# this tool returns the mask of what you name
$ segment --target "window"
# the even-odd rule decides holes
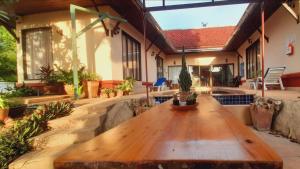
[[[157,78],[161,78],[164,77],[163,66],[163,59],[159,56],[156,57],[157,71]]]
[[[141,47],[140,43],[124,32],[122,32],[122,50],[123,70],[123,78],[125,79],[129,77],[133,77],[136,80],[140,81],[141,79]]]
[[[168,66],[168,72],[169,72],[168,76],[168,80],[172,80],[173,85],[174,84],[178,84],[178,80],[181,69],[181,66]]]
[[[39,74],[40,67],[47,65],[53,66],[52,65],[52,48],[51,41],[52,43],[51,36],[51,28],[33,28],[35,29],[30,29],[22,30],[22,45],[23,53],[24,77],[26,80],[30,80],[39,79],[38,72]]]
[[[256,42],[251,45],[251,46],[246,49],[246,71],[247,79],[256,78],[259,72],[260,68],[260,61],[258,56],[260,55],[260,44],[258,40]]]

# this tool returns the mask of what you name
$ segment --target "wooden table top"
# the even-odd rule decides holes
[[[144,169],[157,168],[161,169],[165,168],[174,169],[180,168],[229,169],[282,169],[282,160],[272,149],[255,135],[250,129],[235,118],[232,113],[227,111],[211,96],[202,95],[198,97],[199,104],[197,109],[186,112],[180,112],[171,109],[171,102],[166,102],[153,108],[134,118],[133,118],[85,143],[76,146],[68,152],[55,160],[54,165],[56,169],[94,169],[98,168],[102,169],[133,168]]]

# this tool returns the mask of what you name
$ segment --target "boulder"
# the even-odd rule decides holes
[[[133,110],[131,110],[129,105],[128,102],[121,102],[117,103],[110,108],[108,109],[105,121],[104,120],[103,131],[106,131],[118,125],[123,122],[128,120],[134,116],[134,114]]]
[[[278,115],[275,121],[274,125],[274,129],[279,132],[283,135],[287,137],[300,143],[300,101],[298,100],[293,100],[295,101],[290,100],[286,100],[283,104],[283,108]]]

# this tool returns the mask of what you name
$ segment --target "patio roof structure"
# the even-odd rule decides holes
[[[265,9],[269,9],[271,14],[272,10],[276,9],[280,6],[277,7],[276,4],[280,5],[282,4],[281,0],[278,0],[277,3],[271,0],[230,0],[218,1],[212,0],[209,2],[191,3],[172,5],[166,5],[166,0],[161,0],[161,5],[159,6],[151,7],[147,7],[146,2],[146,0],[142,0],[140,5],[143,7],[144,16],[147,17],[147,13],[151,11],[163,11],[168,10],[185,9],[190,8],[209,7],[214,6],[229,5],[247,3],[254,3],[256,8],[255,8],[257,12],[253,14],[257,17],[254,17],[255,21],[256,24],[250,27],[254,28],[255,25],[255,30],[250,29],[248,34],[244,37],[247,37],[256,30],[260,22],[261,22],[261,37],[265,38],[265,26],[264,28],[266,16],[265,15]],[[262,86],[264,86],[264,61],[265,41],[262,41],[261,46],[262,70]],[[146,22],[144,22],[144,37],[146,41]],[[148,74],[147,67],[146,68],[146,81],[148,84],[148,77],[147,79]],[[238,47],[238,44],[235,48],[234,44],[233,47],[225,48],[229,49],[233,50]],[[149,93],[148,89],[148,85],[147,88],[147,100],[149,100],[148,93]],[[264,97],[264,88],[262,88],[262,97]],[[147,56],[145,56],[146,66],[147,64]],[[238,36],[241,34],[235,34],[234,35]],[[243,42],[241,41],[242,42],[238,43],[239,45]],[[272,6],[272,8],[269,7],[270,6]],[[270,5],[267,7],[268,6],[265,5]],[[239,28],[236,29],[239,30]]]
[[[145,38],[149,39],[150,44],[145,45],[145,50],[149,49],[153,44],[160,47],[161,51],[167,54],[175,54],[179,52],[176,49],[170,42],[158,24],[149,12],[154,11],[158,11],[193,8],[226,5],[234,4],[249,3],[249,5],[246,11],[240,20],[233,33],[222,49],[224,51],[236,51],[239,46],[253,33],[257,31],[261,32],[261,36],[265,38],[268,43],[268,34],[264,35],[264,28],[259,29],[260,25],[267,19],[281,6],[284,1],[280,0],[214,0],[196,3],[190,3],[174,5],[169,5],[166,0],[161,0],[161,5],[152,7],[147,7],[145,2],[148,0],[130,0],[126,1],[120,0],[89,0],[91,1],[83,0],[50,1],[44,1],[42,4],[40,1],[30,0],[25,1],[20,1],[16,4],[15,9],[16,15],[23,15],[34,14],[42,12],[48,12],[68,9],[70,3],[84,7],[106,6],[108,5],[112,7],[139,31],[144,34]],[[147,62],[147,55],[145,58],[145,62]],[[262,21],[262,13],[264,18]],[[262,9],[262,3],[264,4]],[[146,80],[148,82],[147,77]]]

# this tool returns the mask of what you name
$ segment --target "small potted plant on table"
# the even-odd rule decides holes
[[[179,75],[179,80],[178,80],[180,88],[179,97],[179,101],[177,95],[174,95],[173,104],[173,108],[181,110],[187,110],[193,108],[195,108],[197,104],[196,102],[197,94],[190,91],[191,85],[192,87],[192,82],[191,77],[189,73],[187,68],[186,61],[184,53],[184,49],[183,47],[182,63],[182,67],[181,71]]]
[[[94,98],[98,96],[99,82],[100,78],[97,74],[93,73],[90,73],[88,72],[83,74],[83,88],[85,95],[85,97],[92,98]]]

